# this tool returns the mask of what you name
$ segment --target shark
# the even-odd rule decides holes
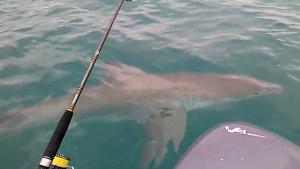
[[[185,72],[174,72],[157,74],[146,72],[139,68],[118,62],[102,64],[104,68],[106,76],[99,85],[91,86],[84,91],[77,106],[75,112],[89,115],[92,113],[104,115],[114,113],[121,116],[124,115],[136,119],[138,123],[142,125],[148,138],[143,147],[143,154],[141,162],[141,168],[147,168],[150,164],[159,165],[163,160],[168,151],[168,144],[173,144],[173,148],[177,151],[184,136],[186,128],[187,118],[187,112],[209,105],[227,101],[239,100],[243,98],[273,93],[279,93],[284,89],[281,85],[242,75],[213,73]],[[33,106],[22,108],[16,108],[0,115],[0,131],[6,131],[11,128],[19,128],[36,121],[46,120],[58,116],[67,106],[69,100],[67,96],[48,98]]]

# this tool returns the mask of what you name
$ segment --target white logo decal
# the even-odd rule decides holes
[[[239,133],[243,135],[254,136],[255,137],[264,138],[268,138],[265,136],[260,135],[247,132],[247,130],[239,128],[240,127],[233,128],[235,129],[230,129],[229,126],[225,126],[225,130],[226,129],[228,133]]]

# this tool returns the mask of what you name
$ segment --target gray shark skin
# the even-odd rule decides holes
[[[145,131],[149,137],[149,141],[144,146],[144,153],[140,168],[146,168],[151,161],[155,165],[159,165],[168,151],[167,145],[171,140],[176,151],[177,151],[184,136],[186,125],[186,112],[206,106],[214,103],[232,100],[236,100],[251,96],[273,93],[280,93],[283,89],[280,85],[267,82],[246,76],[228,74],[185,72],[158,74],[153,74],[145,72],[138,68],[120,63],[103,64],[107,75],[106,80],[99,85],[88,88],[84,91],[82,96],[75,111],[75,116],[79,113],[89,113],[104,114],[115,113],[134,118],[144,127]],[[52,117],[59,116],[66,107],[70,100],[68,97],[63,97],[49,98],[34,106],[26,108],[12,110],[0,116],[0,132],[8,131],[10,129],[16,129],[36,121],[46,120]]]

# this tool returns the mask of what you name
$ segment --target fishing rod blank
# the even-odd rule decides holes
[[[124,0],[120,0],[112,19],[105,33],[96,50],[92,56],[92,61],[91,61],[87,70],[79,86],[76,91],[76,93],[71,103],[61,118],[52,136],[48,145],[45,150],[42,158],[39,164],[39,169],[47,169],[51,166],[52,162],[52,161],[58,150],[64,137],[69,125],[73,115],[73,112],[86,83],[100,53],[105,43],[113,24],[125,0]],[[126,0],[127,1],[132,1],[130,0]]]

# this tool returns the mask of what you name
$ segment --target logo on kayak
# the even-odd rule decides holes
[[[250,133],[245,129],[242,129],[238,127],[234,128],[235,129],[230,129],[229,126],[225,126],[225,130],[226,129],[228,133],[238,133],[242,135],[246,135],[255,137],[264,138],[268,138],[265,136],[260,135],[256,134]]]

